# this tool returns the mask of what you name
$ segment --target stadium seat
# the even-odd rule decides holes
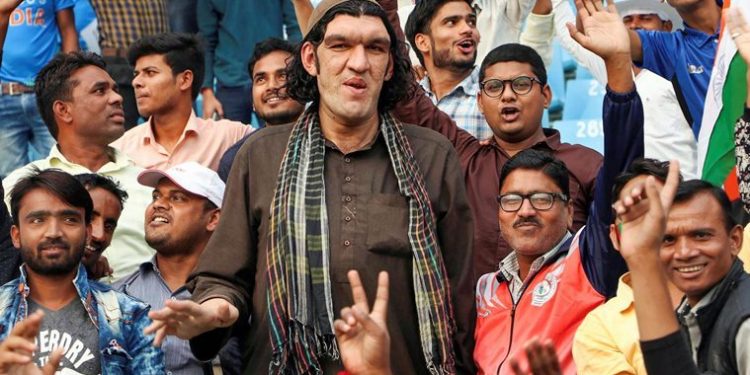
[[[560,111],[564,107],[565,93],[565,74],[563,68],[561,56],[558,52],[562,49],[556,48],[553,52],[553,58],[551,64],[548,68],[547,74],[548,76],[548,83],[550,86],[552,93],[552,101],[550,104],[549,111],[554,112]]]
[[[580,80],[576,79],[567,82],[565,101],[565,105],[563,109],[562,120],[572,120],[598,118],[600,119],[602,115],[602,105],[605,92],[605,88],[595,80],[591,79],[585,80]]]
[[[592,119],[582,119],[570,121],[563,120],[554,122],[552,127],[560,132],[561,141],[573,144],[579,144],[593,149],[603,154],[603,132],[602,121],[599,117]]]

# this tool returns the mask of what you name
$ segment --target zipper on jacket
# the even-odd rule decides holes
[[[499,375],[501,369],[503,365],[507,360],[511,352],[512,347],[514,330],[515,320],[515,315],[516,309],[529,285],[533,283],[535,277],[540,273],[541,269],[533,274],[528,282],[523,285],[517,301],[513,301],[511,312],[511,319],[509,339],[508,344],[508,348],[506,354],[504,358],[499,364],[496,371],[496,375]],[[513,299],[512,296],[511,294],[511,299]],[[508,290],[510,291],[510,287]]]

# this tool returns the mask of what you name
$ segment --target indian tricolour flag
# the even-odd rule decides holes
[[[739,198],[738,187],[735,165],[734,140],[734,126],[737,120],[743,114],[747,92],[746,73],[747,67],[740,55],[730,35],[730,31],[726,29],[722,19],[719,43],[706,98],[702,123],[698,139],[698,166],[702,173],[702,178],[724,188],[732,199]],[[734,0],[724,0],[724,8],[735,7],[740,7],[746,17],[750,17],[750,1]]]

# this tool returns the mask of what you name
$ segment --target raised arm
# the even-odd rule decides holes
[[[643,135],[643,106],[633,83],[627,31],[613,5],[603,8],[599,2],[588,0],[578,0],[577,4],[583,27],[583,32],[576,29],[572,24],[568,25],[572,38],[586,48],[602,58],[607,69],[608,83],[603,109],[604,157],[603,165],[597,176],[593,204],[590,210],[586,228],[581,236],[581,249],[585,272],[597,291],[609,297],[615,293],[619,276],[626,271],[622,257],[614,250],[608,235],[611,222],[611,192],[615,177],[627,169],[630,163],[637,158],[643,157],[644,148]]]
[[[553,5],[554,26],[556,34],[561,45],[579,65],[585,67],[592,75],[595,79],[603,85],[607,84],[607,77],[606,68],[603,60],[599,56],[583,47],[572,38],[568,30],[567,24],[576,24],[576,15],[569,1],[567,0],[551,0]]]
[[[308,29],[308,22],[313,10],[314,9],[310,0],[291,0],[294,8],[299,29],[301,30],[303,38],[306,33],[307,33]]]
[[[667,287],[667,278],[659,254],[666,226],[667,216],[679,183],[679,166],[674,160],[670,165],[669,174],[663,188],[658,188],[654,177],[648,177],[645,182],[633,188],[624,199],[617,202],[614,207],[621,223],[621,233],[620,250],[629,267],[640,340],[646,368],[649,373],[669,375],[698,375],[699,371],[693,362],[689,347],[679,328]]]
[[[526,20],[525,26],[519,37],[519,43],[533,48],[541,56],[545,66],[551,66],[553,52],[552,47],[552,40],[554,32],[552,9],[552,4],[550,0],[537,0]]]

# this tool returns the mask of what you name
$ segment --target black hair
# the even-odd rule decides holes
[[[499,46],[490,51],[483,60],[480,68],[479,77],[480,82],[484,81],[486,70],[493,65],[502,62],[516,62],[529,64],[534,75],[541,81],[543,85],[547,83],[547,75],[544,63],[541,57],[533,48],[517,43],[507,43]]]
[[[626,170],[617,176],[614,180],[612,190],[612,203],[618,202],[620,193],[626,184],[633,179],[639,176],[653,176],[662,182],[666,181],[669,170],[669,162],[648,158],[638,158],[631,163]]]
[[[204,73],[204,50],[201,42],[195,35],[184,33],[174,33],[171,32],[152,35],[144,37],[138,40],[131,45],[127,54],[129,63],[134,66],[139,58],[151,55],[164,55],[165,61],[170,67],[174,76],[185,71],[189,70],[193,73],[192,92],[192,100],[196,99],[203,83]]]
[[[328,23],[341,13],[355,17],[372,16],[380,18],[386,29],[391,41],[390,52],[393,62],[393,74],[390,80],[384,82],[378,102],[378,111],[386,111],[391,109],[399,102],[408,98],[413,92],[416,82],[412,75],[411,66],[405,55],[406,48],[397,38],[395,31],[388,20],[387,15],[381,7],[369,1],[361,0],[349,0],[333,7],[314,25],[296,49],[294,56],[287,68],[287,93],[293,99],[301,103],[310,102],[317,106],[319,99],[319,94],[316,77],[310,75],[305,69],[301,60],[301,50],[306,42],[310,42],[316,49],[322,43]]]
[[[86,225],[90,223],[93,209],[93,203],[89,193],[80,182],[70,174],[57,169],[48,169],[40,171],[34,168],[30,173],[17,181],[10,193],[10,201],[11,213],[14,225],[19,226],[19,215],[21,200],[28,194],[34,190],[39,189],[45,190],[71,206],[84,209],[84,217]]]
[[[423,55],[416,46],[416,34],[430,34],[430,24],[442,5],[449,2],[462,1],[466,3],[471,7],[473,2],[470,0],[424,0],[418,1],[408,18],[404,30],[406,36],[422,66],[425,66]]]
[[[56,139],[58,135],[58,126],[55,120],[53,105],[58,100],[70,101],[72,98],[72,90],[79,82],[70,79],[73,74],[78,70],[87,66],[95,66],[104,70],[106,69],[106,65],[103,59],[99,56],[93,53],[76,51],[71,53],[59,53],[40,70],[35,80],[34,88],[36,96],[36,101],[39,112],[51,135]]]
[[[287,41],[282,39],[272,37],[261,41],[257,43],[254,48],[253,54],[249,62],[247,67],[250,78],[252,81],[254,68],[255,64],[261,59],[271,53],[277,51],[281,51],[286,52],[292,55],[294,54],[294,45]]]
[[[725,227],[728,233],[738,224],[732,213],[732,204],[724,190],[706,181],[694,179],[681,182],[678,187],[673,203],[674,204],[684,203],[692,199],[697,195],[701,193],[707,193],[713,197],[719,205],[721,210]]]
[[[120,183],[109,177],[94,173],[85,173],[73,176],[88,190],[91,190],[95,188],[101,188],[111,193],[119,200],[121,210],[124,206],[124,204],[128,197],[128,193],[122,189]]]
[[[500,185],[501,191],[504,182],[509,175],[517,169],[534,170],[541,172],[554,181],[564,195],[570,199],[569,178],[569,171],[564,163],[560,160],[554,157],[550,152],[532,149],[527,149],[518,153],[509,159],[502,167],[500,177]]]

